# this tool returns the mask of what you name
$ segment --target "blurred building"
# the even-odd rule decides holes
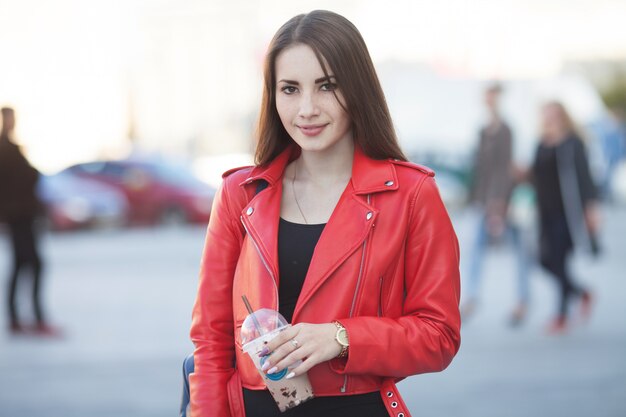
[[[585,0],[573,3],[530,0],[469,2],[449,0],[439,2],[400,0],[391,3],[378,0],[304,0],[299,2],[238,0],[223,2],[199,0],[96,0],[22,1],[0,0],[0,48],[6,56],[0,69],[0,104],[12,104],[20,117],[18,134],[34,164],[48,172],[79,162],[100,157],[120,157],[134,149],[165,152],[192,159],[218,154],[250,152],[261,91],[263,54],[276,29],[291,16],[320,7],[337,11],[352,20],[362,33],[379,71],[402,142],[409,152],[430,150],[426,147],[465,150],[472,145],[482,116],[479,93],[485,80],[497,78],[509,85],[503,106],[518,135],[521,156],[535,136],[534,106],[539,99],[554,90],[572,103],[574,114],[585,119],[598,108],[595,98],[578,75],[563,70],[563,62],[624,59],[626,55],[626,29],[620,17],[626,13],[626,3],[607,0]]]

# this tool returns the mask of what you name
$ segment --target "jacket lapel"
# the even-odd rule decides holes
[[[363,245],[378,217],[378,210],[368,202],[369,196],[374,193],[397,190],[398,186],[394,164],[387,160],[373,160],[364,155],[359,147],[355,147],[352,176],[328,222],[316,246],[305,281],[294,312],[295,318],[301,308],[342,263]],[[300,150],[294,146],[287,149],[265,167],[256,167],[241,185],[247,185],[259,180],[268,181],[268,187],[256,195],[242,211],[242,220],[250,236],[254,241],[278,285],[279,285],[278,251],[278,230],[282,189],[282,179],[286,165],[298,156]]]
[[[253,197],[250,201],[241,211],[241,218],[247,232],[253,240],[264,262],[275,280],[277,287],[279,283],[278,258],[277,247],[278,229],[282,191],[282,178],[285,168],[291,160],[295,159],[299,153],[299,149],[290,146],[280,154],[267,166],[258,166],[254,168],[247,179],[242,182],[239,186],[256,186],[259,180],[267,182],[267,187]]]
[[[398,188],[395,166],[389,160],[374,160],[367,157],[359,147],[355,147],[351,180],[346,188],[330,218],[316,246],[305,281],[294,312],[294,318],[316,291],[324,282],[330,278],[334,271],[352,255],[362,247],[376,221],[379,211],[368,202],[370,194],[394,190]]]
[[[367,237],[378,215],[378,211],[367,203],[364,197],[356,195],[351,182],[345,190],[327,224],[324,229],[316,246],[305,281],[294,312],[294,317],[315,292],[347,258],[360,248]]]
[[[272,275],[276,281],[276,285],[279,285],[278,262],[277,243],[281,196],[282,192],[282,182],[278,181],[264,190],[254,197],[246,207],[242,211],[242,218],[247,231],[259,250],[263,261],[267,263]]]

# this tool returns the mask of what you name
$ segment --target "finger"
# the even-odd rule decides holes
[[[313,352],[307,352],[306,349],[297,349],[287,355],[281,360],[277,362],[270,368],[267,371],[268,374],[281,372],[284,369],[289,368],[299,361],[303,361],[307,358],[309,354],[313,354]]]
[[[258,354],[263,357],[271,352],[273,352],[281,346],[286,342],[294,338],[298,331],[295,327],[288,327],[271,340],[267,342],[264,349]]]
[[[306,374],[310,369],[321,362],[317,356],[317,355],[313,354],[313,355],[306,358],[296,367],[291,370],[287,375],[286,378],[290,379],[291,378],[296,377],[300,375]]]
[[[296,346],[293,342],[296,339],[290,339],[277,348],[270,352],[262,368],[263,371],[266,371],[273,367],[283,360],[289,355],[302,347],[301,343]]]

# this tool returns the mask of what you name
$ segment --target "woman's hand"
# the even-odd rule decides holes
[[[510,170],[510,174],[514,181],[516,185],[528,182],[531,182],[532,178],[532,173],[530,167],[525,167],[521,165],[516,164],[512,164]]]
[[[600,211],[597,203],[592,202],[587,205],[584,212],[586,226],[590,233],[595,235],[599,232],[601,221]]]
[[[268,374],[279,372],[287,367],[292,371],[286,377],[290,378],[304,374],[315,365],[337,357],[343,348],[335,339],[337,328],[333,323],[317,324],[299,323],[286,329],[268,343],[259,355],[264,356],[271,352],[264,364],[263,369]],[[303,362],[291,370],[292,365],[301,360]]]

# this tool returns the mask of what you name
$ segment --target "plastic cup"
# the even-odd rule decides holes
[[[307,375],[302,375],[289,379],[285,379],[290,370],[285,369],[277,373],[268,375],[261,368],[269,356],[258,356],[259,352],[264,348],[266,342],[270,341],[289,326],[281,315],[276,310],[262,309],[253,313],[254,317],[250,314],[244,322],[241,329],[243,347],[243,351],[249,355],[281,412],[288,410],[314,397],[313,391]]]

